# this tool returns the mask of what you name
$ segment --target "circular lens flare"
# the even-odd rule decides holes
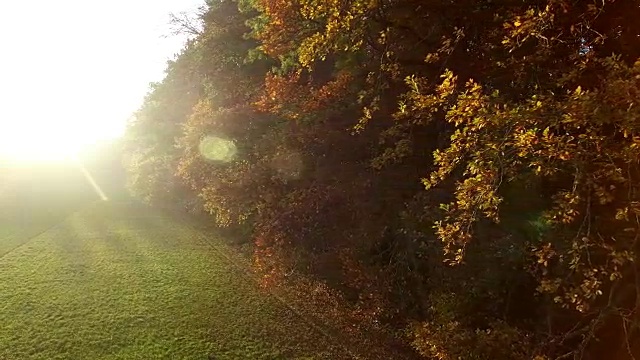
[[[236,157],[237,151],[237,147],[233,141],[214,136],[207,136],[202,139],[199,145],[199,151],[202,156],[209,160],[224,162],[230,162]]]

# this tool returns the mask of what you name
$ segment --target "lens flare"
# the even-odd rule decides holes
[[[87,180],[93,188],[96,193],[100,198],[103,201],[108,201],[108,198],[92,176],[87,169],[78,162],[77,162],[77,158],[75,159],[78,164],[80,168],[80,169]]]
[[[209,160],[224,162],[230,162],[236,157],[237,151],[237,147],[233,141],[214,136],[207,136],[201,140],[199,147],[199,151],[202,156]]]

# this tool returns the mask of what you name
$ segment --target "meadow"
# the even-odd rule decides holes
[[[341,359],[342,352],[283,302],[260,289],[241,266],[233,263],[234,253],[221,239],[203,233],[189,223],[132,201],[99,201],[79,178],[61,171],[39,187],[21,178],[19,191],[4,192],[0,229],[0,359],[326,359]]]

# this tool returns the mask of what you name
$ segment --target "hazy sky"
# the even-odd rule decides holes
[[[161,79],[167,60],[180,50],[185,38],[176,37],[162,38],[170,34],[169,13],[196,10],[205,0],[120,0],[98,1],[74,0],[37,0],[33,1],[13,0],[0,0],[0,143],[16,142],[28,136],[53,142],[51,138],[58,136],[60,140],[71,139],[70,132],[87,141],[119,132],[127,118],[140,104],[147,90],[149,82]]]

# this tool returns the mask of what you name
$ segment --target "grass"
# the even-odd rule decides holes
[[[73,166],[41,166],[36,168],[28,167],[0,168],[0,257],[62,220],[71,213],[99,198],[87,182],[78,168]]]
[[[0,292],[0,359],[207,359],[210,354],[217,359],[338,359],[346,357],[286,306],[264,292],[230,264],[220,251],[226,251],[224,246],[214,246],[221,240],[209,238],[184,222],[131,203],[97,202],[81,211],[44,212],[29,232],[43,232],[32,238],[16,235],[25,230],[5,228],[5,235],[0,234],[0,243],[10,238],[11,246],[0,246]],[[51,228],[52,216],[57,221],[63,212],[67,218]]]

